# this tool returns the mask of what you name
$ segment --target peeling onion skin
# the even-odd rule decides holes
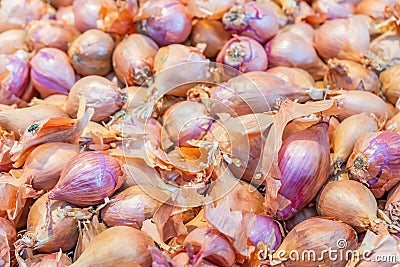
[[[397,185],[389,192],[385,206],[385,212],[389,217],[391,220],[398,224],[400,224],[400,216],[399,212],[400,204],[400,185]]]
[[[222,48],[218,55],[217,54],[216,62],[220,63],[225,64],[238,70],[242,72],[258,71],[262,71],[267,69],[268,65],[268,59],[266,53],[263,48],[258,42],[251,38],[243,36],[241,37],[237,36],[228,41]]]
[[[125,82],[129,85],[142,85],[152,74],[154,59],[159,48],[157,44],[150,38],[141,34],[133,34],[128,36],[117,45],[113,53],[112,60],[115,73],[122,82]]]
[[[400,134],[388,131],[366,133],[359,138],[356,143],[352,153],[347,163],[347,169],[350,178],[361,182],[367,185],[376,198],[380,198],[400,181]]]
[[[108,121],[111,115],[120,110],[124,103],[123,99],[123,95],[118,86],[102,76],[90,75],[78,80],[72,87],[67,99],[65,106],[67,113],[72,117],[76,117],[79,106],[79,96],[84,96],[88,107],[94,107],[94,114],[91,120],[97,122]]]
[[[266,203],[268,213],[281,220],[286,220],[294,216],[296,212],[311,202],[329,177],[330,155],[330,148],[328,134],[328,123],[324,122],[320,122],[302,131],[296,133],[285,139],[279,152],[278,156],[279,160],[278,164],[282,175],[281,180],[281,186],[278,192],[277,209],[273,208],[273,203]],[[286,199],[292,202],[282,205]]]
[[[353,61],[347,60],[329,59],[328,64],[327,63],[328,68],[325,76],[325,80],[326,84],[330,86],[329,88],[333,90],[357,90],[368,91],[377,94],[379,90],[380,86],[379,79],[377,75],[373,71],[368,69],[362,65]]]
[[[141,229],[143,220],[150,219],[153,217],[154,213],[161,204],[161,203],[156,200],[142,191],[138,185],[134,185],[115,195],[111,199],[111,203],[107,204],[101,211],[101,217],[104,222],[110,227],[121,225],[129,226],[134,228]]]
[[[63,209],[72,205],[64,201],[50,201],[50,211],[48,211],[47,202],[49,195],[45,194],[38,199],[32,206],[29,212],[27,223],[27,231],[32,233],[36,240],[34,247],[33,247],[35,251],[43,253],[52,253],[60,250],[67,251],[71,249],[75,246],[78,236],[78,222],[73,218],[63,218],[58,215],[58,208]],[[51,220],[48,226],[47,224],[47,220]],[[50,214],[51,218],[50,218],[45,214]]]
[[[105,198],[110,197],[123,184],[123,174],[119,161],[110,156],[93,152],[85,152],[77,155],[71,159],[65,167],[57,184],[49,193],[49,199],[67,201],[72,204],[82,207],[96,205],[103,203]]]
[[[135,20],[139,21],[138,26],[139,31],[146,34],[154,40],[160,45],[163,46],[171,44],[184,42],[189,36],[192,29],[192,20],[186,12],[186,8],[179,0],[148,0],[140,8]]]
[[[279,29],[279,25],[278,20],[274,13],[267,6],[262,3],[256,2],[246,2],[246,3],[232,7],[229,11],[225,13],[222,20],[225,26],[225,29],[231,34],[237,34],[241,36],[246,36],[252,38],[260,43],[264,43],[271,38],[276,35]]]
[[[399,133],[400,133],[400,112],[399,112],[389,120],[387,122],[385,126],[385,130],[392,131]]]
[[[168,108],[162,116],[163,122],[163,130],[162,135],[165,132],[170,140],[176,145],[180,147],[191,147],[191,145],[187,142],[191,140],[201,140],[210,128],[214,120],[209,117],[205,106],[201,103],[190,101],[183,101],[175,104]]]
[[[61,50],[54,48],[41,48],[38,52],[31,60],[30,63],[31,67],[30,74],[33,86],[39,92],[42,97],[46,97],[53,94],[68,94],[71,88],[74,84],[76,80],[74,71],[67,55]]]
[[[95,75],[103,76],[109,73],[112,69],[111,59],[114,47],[114,41],[109,35],[100,30],[94,29],[85,32],[76,38],[70,45],[68,50],[68,54],[72,62],[73,67],[78,74],[82,76]]]

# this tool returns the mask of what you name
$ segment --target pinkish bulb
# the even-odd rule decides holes
[[[277,18],[273,12],[265,5],[261,3],[257,2],[248,2],[242,5],[237,5],[231,8],[228,12],[224,14],[223,18],[223,22],[227,31],[232,34],[237,34],[243,36],[247,36],[252,38],[261,43],[264,43],[275,35],[276,35],[279,29],[279,23]]]
[[[221,50],[218,55],[216,61],[220,63],[228,65],[242,72],[259,71],[265,70],[268,66],[268,62],[267,55],[262,45],[253,39],[248,37],[242,36],[236,36],[228,41]]]
[[[46,97],[53,94],[67,94],[75,82],[75,74],[68,57],[67,54],[60,50],[55,48],[42,48],[31,60],[31,71],[30,73],[33,85],[37,91],[41,94],[42,97]]]
[[[19,98],[23,93],[29,79],[29,66],[28,62],[29,58],[27,53],[23,50],[19,50],[11,55],[0,54],[0,104],[11,104],[19,102]]]
[[[185,6],[179,0],[149,0],[142,5],[136,18],[138,22],[138,27],[141,32],[146,34],[161,45],[167,45],[175,43],[182,43],[189,37],[192,27],[192,20],[186,12]]]

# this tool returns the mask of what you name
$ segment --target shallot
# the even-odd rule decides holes
[[[121,166],[117,159],[107,155],[93,152],[84,152],[73,157],[67,164],[62,171],[61,176],[57,184],[49,193],[49,199],[67,201],[72,204],[79,206],[87,206],[101,204],[105,198],[109,197],[122,185],[123,181]]]
[[[274,36],[278,32],[279,28],[278,20],[275,15],[267,6],[262,3],[256,2],[248,2],[241,5],[237,5],[233,7],[227,12],[224,15],[222,20],[225,26],[225,29],[231,34],[237,34],[243,36],[247,36],[252,38],[261,43],[265,42]]]
[[[262,46],[258,42],[253,39],[249,37],[243,36],[238,36],[231,39],[223,46],[216,59],[217,63],[222,63],[237,69],[242,72],[259,71],[265,70],[268,66],[268,59],[266,54]]]
[[[167,45],[175,43],[183,43],[189,36],[192,28],[191,21],[191,17],[186,12],[185,6],[178,0],[147,0],[140,8],[135,20],[138,21],[140,31],[148,35],[160,45]]]
[[[356,143],[352,153],[347,163],[347,168],[350,178],[360,181],[367,185],[373,193],[375,197],[381,197],[399,182],[399,174],[400,170],[399,166],[400,160],[400,134],[394,132],[384,131],[374,132],[366,133],[359,137]]]
[[[117,45],[113,53],[113,66],[116,74],[120,80],[130,85],[140,85],[147,81],[151,77],[153,66],[155,56],[159,47],[153,40],[146,36],[139,34],[133,34],[128,36]]]
[[[40,93],[42,97],[46,97],[50,95],[59,93],[63,94],[67,94],[76,81],[75,73],[73,68],[66,53],[56,48],[41,48],[38,52],[30,61],[31,68],[30,73],[33,85],[38,92]]]
[[[266,201],[267,211],[273,216],[283,220],[289,219],[299,210],[311,202],[328,178],[329,174],[329,151],[328,128],[328,123],[321,122],[312,126],[307,129],[294,134],[285,139],[279,152],[279,168],[282,174],[281,185],[279,189],[277,198],[274,198],[269,191],[266,192],[268,201]]]
[[[85,32],[79,36],[69,45],[68,54],[72,62],[74,68],[77,73],[83,76],[94,75],[106,75],[112,70],[111,59],[114,46],[114,41],[110,36],[102,31],[96,29],[92,29]]]
[[[75,117],[77,116],[79,105],[79,98],[83,96],[86,100],[87,106],[94,109],[94,114],[92,120],[97,122],[106,121],[108,120],[110,116],[120,109],[124,105],[123,95],[118,86],[115,85],[107,79],[103,77],[95,75],[91,75],[83,78],[76,82],[72,87],[69,93],[65,106],[67,112],[70,116]]]
[[[358,231],[364,231],[367,229],[373,229],[375,225],[375,221],[377,218],[377,204],[374,196],[368,188],[359,182],[351,180],[342,180],[328,183],[322,191],[318,199],[318,211],[321,215],[334,218],[348,224]]]

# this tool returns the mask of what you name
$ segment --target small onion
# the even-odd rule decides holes
[[[274,250],[278,248],[281,243],[283,239],[282,232],[281,228],[278,222],[275,221],[269,217],[264,215],[257,214],[255,217],[255,223],[248,237],[255,247],[261,242],[267,244],[270,249]]]
[[[22,175],[20,178],[24,178],[30,180],[32,185],[35,190],[42,190],[47,191],[52,189],[57,183],[62,171],[68,162],[73,157],[79,153],[79,145],[55,142],[53,143],[46,143],[35,148],[29,155],[25,162]]]
[[[184,5],[178,0],[148,0],[141,6],[135,19],[139,24],[139,30],[149,36],[159,44],[162,45],[167,45],[175,43],[183,43],[189,36],[192,28],[191,19],[187,13]]]
[[[328,68],[325,77],[326,84],[330,86],[329,88],[334,90],[338,89],[351,90],[360,90],[372,92],[376,94],[378,93],[380,85],[378,76],[372,71],[368,69],[362,65],[353,61],[347,60],[329,59],[327,66]]]
[[[192,85],[194,84],[184,85],[188,83],[204,82],[209,80],[211,75],[209,65],[210,61],[206,59],[201,50],[196,48],[179,44],[172,44],[159,49],[154,59],[154,69],[155,73],[154,80],[155,85],[160,92],[169,95],[173,95],[186,96],[186,91],[194,86]]]
[[[386,116],[390,119],[393,115],[393,106],[387,103],[378,96],[370,92],[364,91],[349,91],[343,90],[338,92],[334,92],[332,97],[329,98],[337,100],[336,106],[326,112],[329,114],[331,110],[335,110],[337,117],[342,120],[353,115],[365,112],[374,113],[378,117]]]
[[[348,225],[342,222],[317,217],[308,219],[295,226],[288,234],[272,257],[280,262],[285,266],[314,266],[318,265],[325,266],[344,266],[347,261],[346,257],[339,259],[332,259],[326,251],[340,251],[344,255],[348,255],[347,251],[355,250],[358,246],[356,232]],[[305,252],[313,251],[317,257],[312,257],[311,254]],[[309,257],[305,256],[296,257],[296,255],[309,255]],[[292,251],[296,251],[297,253],[293,255]],[[341,246],[344,242],[345,247]]]
[[[224,24],[226,30],[231,34],[236,34],[249,37],[261,43],[264,43],[275,35],[276,35],[279,29],[278,19],[272,11],[267,6],[262,3],[256,2],[248,2],[241,5],[237,5],[233,7],[226,13],[224,15],[222,20]]]
[[[67,94],[75,82],[75,74],[68,57],[63,51],[55,48],[41,48],[38,52],[30,61],[31,69],[30,73],[33,85],[37,91],[41,94],[42,97],[46,97],[50,95],[59,93],[63,94]]]
[[[202,227],[203,228],[197,228],[188,234],[185,239],[184,244],[185,248],[190,246],[193,250],[193,258],[189,261],[195,266],[232,266],[235,262],[235,252],[230,243],[221,233],[214,229]],[[186,264],[181,266],[187,266]]]
[[[228,113],[234,116],[238,116],[246,114],[267,112],[268,111],[273,110],[277,100],[289,98],[293,100],[297,99],[301,102],[304,102],[310,99],[304,88],[294,86],[280,78],[267,72],[254,71],[256,72],[249,72],[244,75],[237,76],[229,80],[225,83],[211,89],[210,96],[214,101],[215,104],[212,107],[212,112],[216,114],[219,113]]]
[[[234,68],[242,72],[258,71],[262,71],[268,68],[268,59],[265,51],[261,45],[258,42],[251,38],[243,36],[242,37],[236,36],[228,41],[222,48],[217,56],[216,61],[219,63],[225,64]]]
[[[27,50],[27,48],[25,42],[26,37],[26,33],[24,30],[18,29],[13,29],[0,33],[0,42],[2,45],[0,48],[0,54],[12,54],[19,50]]]
[[[72,4],[71,6],[61,7],[58,9],[55,15],[56,20],[59,21],[66,23],[70,25],[75,25],[75,19]]]
[[[326,67],[325,65],[318,56],[312,44],[312,39],[314,35],[314,31],[312,27],[305,23],[296,23],[280,30],[277,35],[268,42],[265,46],[270,66],[273,67],[283,66],[290,67],[296,67],[301,68],[309,72],[316,81],[323,77]]]
[[[373,19],[380,20],[386,19],[385,9],[387,6],[391,6],[393,5],[398,1],[394,0],[381,0],[377,1],[373,0],[363,0],[357,5],[355,10],[357,14],[362,14],[367,15],[373,18]]]
[[[267,212],[278,219],[285,220],[290,218],[299,210],[311,202],[328,178],[329,174],[329,164],[330,154],[328,132],[328,123],[324,122],[320,122],[302,131],[295,133],[284,140],[278,156],[279,160],[278,163],[282,176],[280,180],[281,184],[279,189],[277,198],[269,195],[270,193],[267,189],[266,203]]]
[[[110,227],[121,225],[129,226],[134,228],[141,229],[144,220],[152,218],[155,212],[161,203],[156,200],[142,191],[138,185],[134,185],[117,194],[111,198],[111,202],[101,210],[101,217],[104,222]]]
[[[0,104],[9,104],[18,103],[22,100],[19,99],[23,94],[26,87],[28,83],[29,77],[29,63],[28,65],[29,58],[28,54],[24,50],[19,50],[12,55],[0,54]]]
[[[390,103],[395,104],[396,104],[399,99],[400,95],[400,65],[398,65],[390,68],[380,73],[379,79],[381,83],[381,89],[383,94]]]
[[[163,121],[163,129],[171,141],[178,146],[189,146],[191,145],[187,142],[193,139],[196,140],[201,140],[210,128],[214,120],[208,116],[205,106],[201,103],[190,101],[183,101],[175,104],[168,108],[162,117]]]
[[[59,49],[67,53],[68,46],[75,38],[79,36],[80,32],[73,26],[56,20],[36,20],[29,23],[26,27],[26,42],[30,50],[36,51],[44,47],[50,47]]]
[[[353,16],[346,19],[338,19],[327,21],[315,32],[314,43],[316,49],[319,55],[325,59],[331,58],[346,59],[356,61],[360,61],[362,55],[368,50],[370,41],[369,30],[369,25],[363,17],[359,16]]]
[[[98,75],[102,76],[107,74],[112,70],[111,61],[112,54],[114,47],[114,41],[109,35],[100,30],[94,29],[85,32],[76,38],[70,45],[68,50],[68,54],[72,62],[73,67],[78,74],[82,76],[94,75]]]
[[[384,69],[388,67],[396,66],[396,65],[400,64],[400,35],[395,32],[391,31],[387,31],[387,32],[379,36],[373,40],[370,45],[370,49],[367,55],[367,63],[369,59],[375,65],[377,64],[379,68]]]
[[[120,109],[123,105],[123,96],[118,86],[115,85],[107,79],[101,76],[91,75],[83,78],[76,82],[72,87],[66,102],[66,110],[69,115],[73,117],[77,116],[79,105],[79,96],[85,96],[87,107],[91,107],[94,108],[94,114],[92,120],[96,122],[107,121],[111,115]]]
[[[101,204],[105,198],[109,197],[123,184],[123,175],[119,161],[110,156],[93,152],[84,152],[73,157],[67,164],[63,170],[60,178],[57,184],[49,193],[49,199],[58,200],[63,200],[78,206],[87,206]]]
[[[400,133],[400,113],[398,113],[389,120],[387,122],[385,126],[385,129],[389,131],[394,131],[398,133]]]
[[[323,16],[327,16],[325,17],[330,20],[341,18],[346,18],[350,16],[354,13],[354,6],[351,2],[347,1],[344,1],[338,2],[334,0],[319,0],[314,2],[312,6],[315,11],[319,14]]]
[[[384,131],[376,132],[366,133],[359,138],[356,143],[352,153],[347,163],[347,169],[350,178],[365,183],[377,198],[381,197],[398,183],[400,179],[400,134],[394,132]]]
[[[223,25],[220,21],[203,19],[196,22],[193,28],[191,35],[191,42],[193,46],[197,46],[199,44],[203,43],[207,45],[204,51],[204,55],[210,58],[214,58],[218,53],[224,45],[230,38],[230,36],[225,30]]]
[[[116,1],[104,0],[100,3],[102,4],[99,14],[98,12],[99,17],[96,22],[97,28],[105,32],[115,34],[120,34],[122,35],[127,34],[131,34],[136,32],[134,21],[135,14],[137,13],[138,5],[137,0]]]
[[[327,184],[320,194],[317,205],[319,214],[323,216],[332,217],[350,225],[359,232],[365,231],[368,229],[373,229],[375,222],[374,222],[377,218],[377,203],[373,194],[367,187],[356,181],[350,180],[339,180]]]
[[[315,87],[315,83],[313,77],[306,71],[300,68],[291,67],[279,66],[280,67],[276,67],[268,69],[267,72],[273,74],[278,77],[296,86],[307,88]]]
[[[223,14],[227,11],[235,4],[235,0],[187,0],[187,5],[188,13],[192,14],[196,17],[201,18],[218,19],[222,18]]]
[[[48,205],[48,195],[46,194],[42,196],[34,203],[29,212],[27,223],[27,232],[25,235],[26,239],[22,239],[18,240],[23,243],[31,239],[33,242],[30,247],[28,241],[26,244],[27,246],[38,252],[47,253],[51,253],[56,252],[61,249],[66,252],[75,246],[78,236],[78,223],[74,218],[60,217],[58,209],[63,209],[71,205],[63,201],[51,201]],[[47,209],[49,204],[49,212]]]
[[[137,229],[125,226],[117,226],[107,229],[96,236],[81,255],[70,267],[87,266],[115,267],[117,263],[133,262],[138,264],[143,267],[152,267],[152,262],[150,253],[148,249],[150,246],[154,246],[153,240],[145,233]]]
[[[127,37],[117,45],[113,53],[113,64],[114,70],[119,79],[129,85],[142,85],[147,79],[151,78],[154,59],[159,48],[157,44],[153,40],[146,36],[139,34],[132,34]]]
[[[97,22],[102,5],[102,0],[74,0],[73,5],[73,10],[74,16],[75,26],[79,31],[84,32],[87,30],[97,28]]]
[[[373,114],[369,113],[359,113],[351,116],[343,120],[337,127],[334,133],[333,146],[333,150],[334,152],[332,162],[333,167],[338,169],[345,163],[352,152],[355,144],[359,137],[365,133],[369,132],[378,131],[378,122],[376,118]]]

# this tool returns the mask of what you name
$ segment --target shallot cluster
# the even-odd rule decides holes
[[[400,266],[400,3],[395,0],[275,0],[2,0],[0,8],[0,267],[37,267],[41,266],[160,267],[362,266]]]

